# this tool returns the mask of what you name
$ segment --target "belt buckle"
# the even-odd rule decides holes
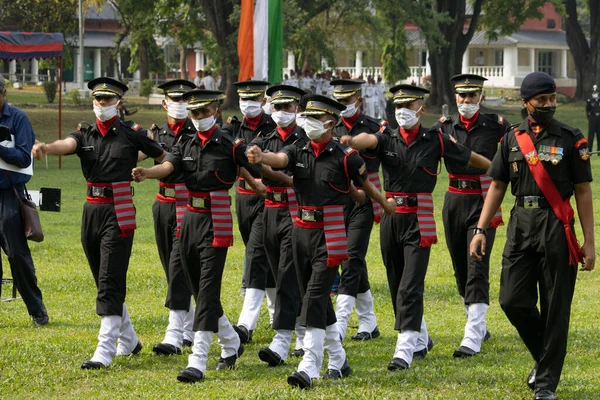
[[[175,190],[174,188],[170,188],[166,187],[164,190],[164,196],[167,197],[175,197]]]
[[[276,192],[274,192],[273,195],[273,200],[276,201],[280,202],[283,201],[283,197],[282,193]]]
[[[459,188],[463,189],[467,189],[471,187],[470,181],[467,180],[463,180],[459,179]]]
[[[523,203],[524,208],[539,208],[539,197],[537,196],[524,196],[524,205]]]
[[[192,199],[192,207],[197,208],[207,208],[206,205],[206,198],[202,198],[194,197]]]
[[[103,187],[100,187],[92,186],[92,190],[91,191],[92,197],[105,197],[105,192]]]
[[[302,212],[302,217],[301,219],[305,221],[315,222],[316,220],[314,211],[310,210],[307,210],[303,209]]]
[[[397,207],[398,206],[402,206],[407,205],[407,199],[409,199],[405,196],[394,196],[395,202]]]

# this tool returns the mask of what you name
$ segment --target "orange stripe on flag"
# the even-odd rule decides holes
[[[238,54],[240,66],[238,80],[241,81],[250,79],[254,74],[254,38],[253,34],[254,24],[254,0],[242,0],[241,5],[241,16],[238,37]]]

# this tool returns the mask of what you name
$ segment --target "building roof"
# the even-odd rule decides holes
[[[94,20],[107,20],[116,21],[120,20],[120,18],[110,3],[105,2],[100,10],[97,9],[93,6],[89,7],[85,12],[85,19]]]
[[[491,44],[500,45],[523,44],[567,46],[566,35],[565,31],[546,31],[520,30],[510,35],[500,36],[494,40],[489,40],[485,35],[485,31],[477,31],[470,42],[470,45],[486,45]],[[425,46],[426,42],[424,37],[421,33],[419,29],[410,29],[406,31],[408,43],[412,46]]]
[[[100,32],[86,31],[84,34],[84,47],[99,48],[114,48],[115,46],[114,41],[115,33],[111,32]],[[75,43],[76,47],[78,44],[78,35],[68,37],[69,43]],[[127,37],[122,41],[122,45],[129,43],[129,37]]]

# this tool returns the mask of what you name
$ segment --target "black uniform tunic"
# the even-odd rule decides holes
[[[500,287],[500,303],[508,318],[515,327],[538,365],[536,378],[536,388],[556,390],[560,377],[566,352],[571,303],[576,280],[577,268],[569,265],[569,255],[564,227],[551,208],[545,204],[540,208],[526,208],[516,205],[512,210],[507,229],[507,238],[502,260],[502,269]],[[540,156],[540,160],[554,183],[562,198],[566,199],[572,196],[575,184],[592,181],[592,177],[586,143],[581,132],[554,119],[548,127],[536,135],[532,131],[526,119],[516,129],[529,133]],[[516,140],[514,131],[510,128],[504,138],[488,172],[494,180],[511,184],[511,192],[518,199],[523,196],[543,196],[531,173],[528,165]],[[541,146],[551,146],[562,149],[563,157],[557,164],[541,159],[545,149]],[[541,310],[537,310],[538,284]]]
[[[598,138],[596,150],[600,151],[600,98],[593,98],[587,100],[586,108],[586,112],[589,116],[588,123],[588,130],[589,150],[592,151],[593,149],[594,138],[597,137]]]
[[[161,201],[157,198],[153,205],[152,210],[154,221],[155,238],[160,259],[167,278],[168,288],[164,306],[172,310],[189,310],[191,291],[183,271],[179,248],[179,239],[176,235],[177,228],[176,213],[176,202]],[[191,120],[187,119],[177,135],[169,128],[169,124],[165,123],[162,127],[155,127],[151,128],[155,140],[166,152],[170,152],[180,136],[188,134],[195,134],[196,130]],[[168,184],[183,183],[183,172],[171,174],[159,181]]]
[[[96,311],[99,316],[121,315],[126,293],[126,277],[133,240],[133,234],[127,237],[123,236],[118,224],[114,204],[97,204],[86,202],[83,211],[81,237],[82,244],[98,290],[96,304]],[[81,167],[86,181],[90,183],[109,183],[125,181],[131,181],[131,171],[137,165],[138,150],[153,158],[159,157],[163,153],[163,149],[151,139],[147,131],[130,121],[125,122],[116,119],[104,137],[95,125],[87,129],[83,128],[70,134],[69,137],[75,139],[77,146],[75,152],[81,161]]]
[[[196,308],[194,324],[194,331],[207,331],[218,332],[218,320],[223,314],[220,298],[222,276],[228,248],[224,247],[213,247],[213,228],[211,214],[191,211],[186,209],[181,225],[180,234],[180,252],[185,273],[196,301]],[[260,169],[255,165],[250,165],[245,154],[246,144],[241,140],[234,139],[227,133],[217,128],[204,147],[197,134],[181,136],[179,140],[165,160],[174,164],[176,174],[182,171],[185,184],[190,192],[207,192],[231,189],[237,178],[239,165],[256,174]]]
[[[308,206],[345,205],[349,200],[349,186],[351,181],[361,187],[368,178],[366,167],[358,153],[335,141],[331,140],[316,158],[310,142],[301,147],[293,145],[286,146],[281,151],[288,155],[289,162],[287,167],[293,176],[294,187],[299,206]],[[296,223],[292,229],[292,248],[296,270],[301,287],[302,303],[300,323],[306,326],[323,329],[337,321],[330,297],[330,291],[336,276],[337,268],[327,268],[327,251],[324,230],[300,227]],[[345,171],[344,160],[347,154],[347,176]]]
[[[292,250],[292,220],[289,207],[274,207],[266,206],[263,215],[263,241],[270,267],[276,283],[276,298],[273,322],[273,329],[294,330],[301,303],[300,288],[297,277]],[[262,135],[254,139],[252,143],[260,147],[263,152],[278,152],[287,145],[303,146],[308,143],[308,138],[302,129],[296,126],[284,142],[276,130],[266,135]],[[264,178],[263,183],[269,188],[284,188],[288,187],[285,183]],[[290,168],[280,170],[291,176]]]
[[[470,243],[482,209],[484,200],[483,196],[479,193],[469,194],[447,191],[445,195],[444,204],[442,212],[446,242],[451,258],[459,294],[463,297],[465,304],[482,303],[489,304],[489,261],[495,237],[496,229],[489,227],[486,234],[486,251],[482,261],[478,261],[468,256]],[[461,144],[473,151],[491,160],[496,152],[500,140],[510,124],[496,114],[480,114],[474,124],[468,132],[458,116],[454,121],[450,119],[436,125],[431,129],[440,129],[445,133],[452,136]],[[461,175],[469,175],[476,179],[487,171],[456,162],[449,158],[444,158],[445,164],[448,174]]]
[[[262,289],[275,287],[274,277],[269,267],[263,244],[263,222],[262,213],[264,209],[264,199],[256,194],[243,194],[238,190],[235,200],[238,225],[242,238],[246,247],[245,260],[245,274],[243,280],[246,288]],[[233,137],[240,138],[250,144],[255,137],[270,133],[275,129],[276,125],[269,115],[262,113],[260,121],[254,130],[250,128],[244,118],[241,122],[232,118],[222,129],[229,131]],[[246,188],[246,181],[240,180],[238,185],[242,188]],[[260,174],[254,174],[254,178],[260,178]]]
[[[361,204],[356,204],[352,199],[346,203],[349,215],[347,223],[348,249],[349,260],[342,262],[342,273],[337,293],[355,297],[360,293],[366,293],[370,288],[366,262],[365,260],[374,219],[372,200],[368,198]],[[355,136],[361,133],[375,133],[379,131],[380,127],[376,120],[365,114],[361,113],[349,130],[341,118],[332,131],[336,139],[345,135]],[[378,173],[380,162],[373,150],[360,150],[360,154],[366,165],[368,173]]]
[[[396,318],[395,330],[403,330],[420,331],[423,312],[423,302],[424,282],[430,254],[430,247],[420,247],[421,237],[416,213],[397,213],[391,216],[384,215],[380,226],[381,248],[383,260],[387,271],[388,283]],[[378,140],[377,153],[383,167],[384,185],[385,192],[416,193],[431,193],[435,187],[437,178],[436,174],[442,156],[463,164],[468,162],[471,152],[448,135],[421,127],[420,132],[409,147],[398,130],[388,130],[376,134]]]

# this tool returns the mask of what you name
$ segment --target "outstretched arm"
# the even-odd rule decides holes
[[[257,146],[250,146],[247,151],[247,156],[250,163],[253,164],[263,163],[273,168],[282,169],[287,167],[289,160],[287,154],[281,153],[263,153],[261,149]]]
[[[46,155],[65,155],[70,154],[75,152],[77,148],[77,141],[70,137],[64,139],[55,141],[51,143],[47,144],[42,142],[36,142],[33,147],[32,151],[35,158],[39,160]]]
[[[146,179],[160,179],[165,177],[172,173],[175,169],[173,163],[166,161],[162,163],[154,166],[150,168],[137,167],[132,170],[132,177],[136,182],[140,182]]]
[[[340,142],[351,147],[355,149],[374,149],[377,147],[378,143],[377,137],[375,135],[367,133],[361,133],[361,134],[354,136],[345,135],[340,138]]]

